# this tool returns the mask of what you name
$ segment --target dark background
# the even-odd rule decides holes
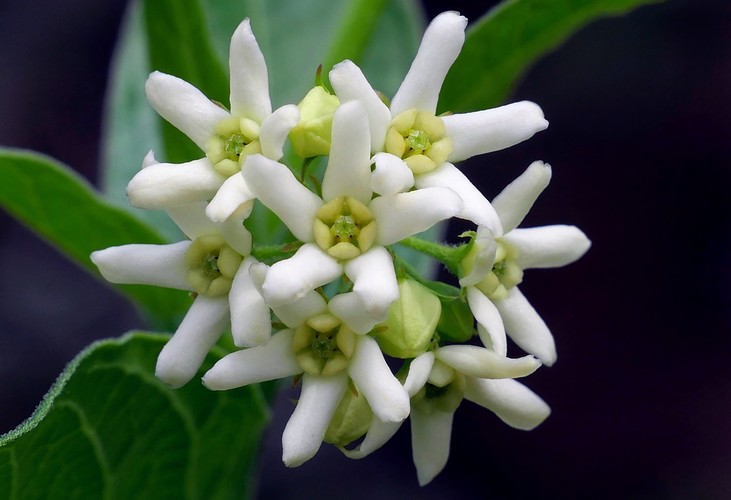
[[[379,453],[355,463],[326,445],[314,460],[292,471],[280,464],[280,435],[291,409],[286,392],[279,397],[273,425],[265,440],[260,489],[260,498],[710,498],[731,498],[731,337],[729,314],[731,273],[729,204],[731,136],[731,8],[725,0],[671,0],[663,4],[644,7],[627,16],[602,20],[587,27],[533,67],[510,100],[530,99],[540,104],[551,124],[548,130],[512,149],[485,156],[463,167],[490,198],[536,158],[552,163],[555,175],[525,224],[571,223],[581,227],[593,241],[593,248],[580,262],[561,270],[529,271],[522,289],[555,332],[560,361],[525,381],[552,406],[552,417],[529,434],[509,428],[487,411],[465,402],[455,416],[450,463],[431,485],[419,490],[411,461],[408,425]],[[97,177],[102,107],[109,60],[126,1],[0,2],[0,144],[37,150],[73,166],[93,183]],[[68,360],[93,339],[114,336],[142,324],[132,309],[110,289],[74,266],[0,211],[0,433],[11,429],[29,415]],[[491,3],[426,1],[428,17],[451,7],[475,20]]]

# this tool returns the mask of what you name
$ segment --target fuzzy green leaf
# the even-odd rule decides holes
[[[9,433],[0,437],[0,497],[8,500],[127,499],[133,498],[178,499],[231,499],[251,498],[253,491],[253,470],[262,432],[269,419],[267,396],[260,386],[250,386],[232,391],[211,392],[194,381],[181,389],[171,390],[153,376],[155,359],[169,337],[162,335],[131,333],[119,339],[100,341],[87,348],[72,361],[53,386],[31,418]],[[224,352],[208,355],[204,368],[209,368]]]
[[[129,243],[163,243],[162,238],[152,229],[129,214],[102,201],[85,180],[66,167],[47,157],[35,153],[0,148],[0,206],[32,229],[44,239],[59,249],[73,260],[92,271],[97,272],[89,257],[92,251]],[[177,321],[188,308],[190,301],[185,292],[152,287],[132,286],[122,286],[122,291],[137,303],[158,326],[173,329]]]
[[[622,14],[643,4],[656,3],[662,0],[508,0],[499,5],[469,27],[463,50],[447,76],[441,91],[439,106],[440,111],[467,112],[492,107],[502,103],[531,64],[556,47],[571,35],[589,23],[601,17]]]

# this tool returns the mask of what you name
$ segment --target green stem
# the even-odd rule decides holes
[[[469,243],[457,246],[449,246],[413,237],[408,237],[398,243],[399,244],[408,247],[432,257],[444,264],[450,272],[456,276],[460,276],[460,263],[469,250]]]
[[[287,244],[273,245],[253,246],[251,253],[256,259],[265,263],[278,261],[293,254],[297,248],[294,248],[291,243],[285,243]]]

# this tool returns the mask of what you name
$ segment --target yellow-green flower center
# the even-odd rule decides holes
[[[457,409],[464,397],[465,385],[465,379],[464,375],[437,359],[434,364],[427,383],[412,399],[412,406],[425,413],[430,414],[436,411],[447,412],[453,412]]]
[[[475,286],[489,298],[498,300],[506,297],[510,289],[522,282],[523,276],[523,271],[517,263],[517,251],[510,245],[498,239],[497,242],[496,257],[491,271]]]
[[[412,109],[398,115],[392,120],[386,136],[385,151],[403,159],[414,174],[422,174],[433,170],[446,161],[452,150],[452,141],[446,134],[446,130],[442,119],[429,112]]]
[[[193,290],[200,294],[210,296],[221,296],[227,294],[230,290],[233,279],[243,260],[242,256],[226,244],[225,240],[220,235],[206,235],[198,238],[191,244],[185,256],[185,262],[188,267],[187,279]]]
[[[328,376],[336,374],[346,368],[353,354],[355,345],[355,333],[346,326],[338,319],[330,314],[326,313],[310,318],[296,329],[293,341],[293,350],[300,367],[308,374]]]
[[[252,120],[245,118],[230,117],[218,123],[215,128],[215,133],[208,141],[206,145],[206,154],[216,170],[223,175],[228,177],[239,172],[246,156],[253,154],[261,153],[261,147],[259,141],[260,126]]]
[[[345,260],[354,258],[365,252],[373,246],[376,236],[376,222],[370,210],[362,203],[352,197],[339,196],[324,205],[317,211],[314,226],[314,238],[317,244],[330,255],[336,258]]]

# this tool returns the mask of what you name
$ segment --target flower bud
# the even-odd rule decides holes
[[[399,298],[390,308],[386,321],[377,327],[377,332],[376,338],[383,352],[390,356],[403,359],[415,357],[425,352],[428,348],[441,314],[441,304],[438,298],[426,287],[411,279],[404,279],[399,282]]]
[[[290,132],[289,137],[294,151],[300,158],[328,155],[330,151],[331,131],[334,112],[341,103],[336,96],[329,93],[321,86],[317,86],[310,90],[298,106],[300,114],[300,121]]]
[[[338,446],[345,446],[363,436],[368,430],[373,416],[373,412],[364,396],[351,386],[344,394],[330,422],[324,438],[325,442]]]

